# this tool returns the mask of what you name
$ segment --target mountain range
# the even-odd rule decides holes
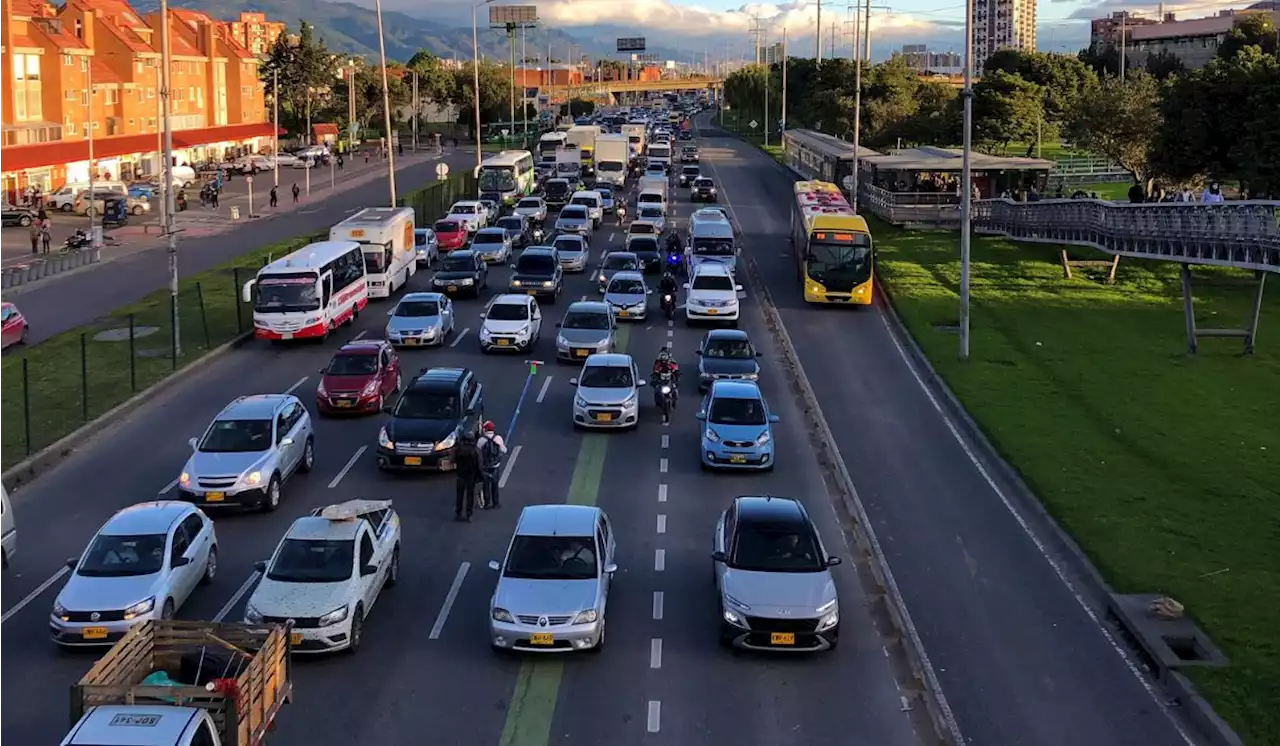
[[[302,19],[310,24],[331,51],[347,55],[378,57],[377,17],[373,10],[352,3],[323,0],[170,0],[170,5],[201,11],[216,19],[233,20],[242,12],[263,12],[271,19],[285,22],[291,31],[296,31]],[[388,60],[405,62],[423,48],[442,58],[469,59],[472,55],[472,33],[470,27],[457,27],[399,12],[383,11],[384,38]],[[570,45],[593,58],[624,59],[616,53],[616,38],[612,29],[592,28],[589,36],[581,38],[557,29],[534,28],[527,31],[524,43],[529,58],[545,59],[549,52],[553,61],[564,62],[570,53]],[[502,60],[510,59],[510,46],[505,32],[481,28],[478,37],[481,54]],[[158,9],[158,0],[133,0],[134,8],[143,14]],[[675,50],[649,49],[659,59],[678,59]],[[620,29],[616,36],[629,36],[632,32]],[[517,36],[516,55],[521,55],[521,42]]]

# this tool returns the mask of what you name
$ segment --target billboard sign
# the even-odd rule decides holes
[[[634,37],[630,38],[617,38],[617,52],[643,52],[646,48],[646,39],[643,37]]]
[[[489,7],[489,22],[491,26],[524,25],[537,23],[537,7],[530,5],[498,5]]]

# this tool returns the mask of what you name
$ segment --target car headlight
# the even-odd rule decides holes
[[[510,623],[514,623],[514,619],[511,613],[506,609],[495,607],[491,613],[491,616],[494,621]]]
[[[439,451],[447,450],[452,448],[456,445],[457,437],[456,431],[434,445],[434,450]]]
[[[545,288],[550,288],[554,286],[554,281],[553,281],[547,280],[549,281],[543,281],[541,285]]]
[[[471,278],[463,278],[460,283],[463,286],[470,286],[474,284],[474,280]]]
[[[520,280],[512,279],[509,284],[513,287],[520,287],[522,286],[522,282]]]
[[[345,605],[336,609],[321,616],[317,622],[319,627],[324,627],[339,623],[347,619],[349,611],[349,607]]]
[[[263,623],[264,615],[251,604],[246,605],[244,618],[246,623],[255,624]]]
[[[52,610],[53,615],[65,619],[68,615],[67,610],[61,604],[59,600],[55,600]]]
[[[588,609],[577,614],[572,621],[571,624],[588,624],[596,622],[598,618],[598,612],[594,609]]]
[[[570,346],[567,340],[561,336],[557,336],[556,341],[557,348],[562,348],[566,349]]]
[[[389,437],[386,427],[382,427],[379,432],[378,437],[378,443],[380,447],[388,449],[395,449],[395,444]]]
[[[322,316],[315,316],[307,317],[305,321],[304,320],[304,325],[310,325],[322,322]]]
[[[261,481],[262,475],[260,471],[255,471],[246,475],[243,480],[245,484],[251,486],[259,484]]]
[[[715,443],[721,440],[718,434],[712,429],[708,427],[704,431],[704,438],[711,442]]]
[[[598,350],[608,350],[612,343],[612,338],[607,338],[597,343],[596,348]]]
[[[328,393],[322,378],[317,387],[317,395],[323,397],[327,397]]]
[[[836,626],[839,622],[839,611],[833,610],[820,619],[817,629],[819,632],[828,630]]]
[[[633,393],[625,399],[621,404],[621,407],[628,408],[636,404],[637,400],[637,395]]]
[[[151,597],[135,604],[125,609],[123,613],[123,619],[127,621],[152,611],[155,605],[155,597]]]
[[[579,395],[575,395],[574,403],[577,407],[581,408],[585,408],[591,405],[583,398]]]
[[[191,477],[189,473],[184,471],[180,475],[178,480],[180,485],[185,486],[189,486],[191,482]]]
[[[362,389],[362,396],[370,396],[377,392],[378,388],[378,382],[376,379],[371,381]]]
[[[730,624],[736,626],[745,628],[746,624],[741,615],[734,610],[726,608],[722,612],[723,619]]]
[[[763,446],[767,444],[771,441],[771,433],[767,431],[759,436],[756,440],[756,445]]]
[[[517,330],[517,336],[526,336],[531,334],[532,329],[531,325],[526,325]]]

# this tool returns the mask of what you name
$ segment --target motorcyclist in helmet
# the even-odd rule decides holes
[[[668,234],[666,242],[666,250],[668,254],[683,254],[683,247],[680,239],[675,232],[673,232]]]
[[[670,294],[674,296],[677,292],[678,284],[671,272],[670,268],[664,268],[664,272],[659,282],[659,294]]]
[[[661,390],[657,383],[661,376],[669,374],[672,382],[672,401],[673,407],[678,396],[679,370],[678,364],[672,355],[669,346],[664,346],[659,352],[653,367],[655,405],[660,405]]]

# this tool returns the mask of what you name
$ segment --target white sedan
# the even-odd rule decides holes
[[[294,522],[276,549],[271,559],[255,566],[264,576],[247,603],[244,620],[250,624],[293,622],[290,644],[294,653],[322,653],[346,650],[357,652],[362,638],[364,622],[384,587],[394,586],[398,579],[401,528],[398,514],[392,509],[390,501],[352,500],[323,508]]]

